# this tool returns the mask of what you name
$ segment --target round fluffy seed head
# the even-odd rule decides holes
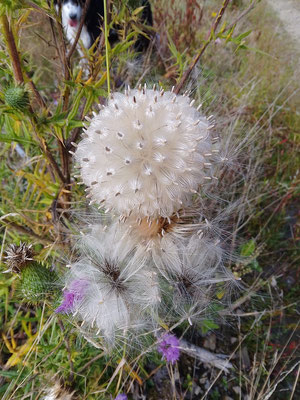
[[[26,301],[35,302],[46,300],[48,295],[54,291],[54,286],[57,276],[55,272],[48,269],[42,265],[38,263],[34,262],[27,265],[22,269],[21,274],[20,289],[22,296]]]
[[[95,115],[86,131],[86,137],[79,143],[75,156],[81,167],[81,174],[83,181],[90,189],[89,197],[94,202],[125,216],[132,214],[137,217],[168,217],[181,208],[183,203],[190,199],[191,193],[195,193],[200,184],[211,178],[207,176],[211,165],[210,158],[213,154],[209,131],[209,121],[195,108],[190,98],[169,92],[142,89],[129,91],[125,94],[115,93],[99,114]]]
[[[168,285],[168,295],[162,296],[162,304],[168,311],[168,315],[164,317],[170,321],[178,321],[178,317],[186,319],[191,324],[200,320],[211,313],[214,314],[214,308],[218,303],[225,304],[229,292],[231,288],[237,287],[237,283],[235,278],[231,272],[224,266],[223,261],[224,254],[220,244],[210,236],[199,237],[199,235],[195,235],[185,238],[180,238],[170,235],[166,235],[161,241],[161,249],[156,247],[152,251],[152,255],[155,263],[159,271],[164,277]]]
[[[10,246],[6,252],[6,264],[7,264],[9,268],[7,272],[11,272],[18,273],[29,263],[33,260],[34,253],[32,249],[32,246],[25,243],[20,243],[20,245],[18,246],[14,244],[10,245]]]
[[[5,103],[11,107],[18,110],[24,110],[28,107],[29,101],[28,93],[24,87],[20,86],[15,86],[17,87],[10,87],[5,91],[4,95]]]
[[[100,225],[93,227],[92,232],[82,236],[81,247],[83,257],[71,266],[66,282],[63,302],[55,312],[72,313],[78,317],[85,325],[96,329],[97,334],[102,334],[108,342],[113,342],[117,331],[125,331],[131,329],[141,328],[146,318],[150,318],[160,300],[157,278],[156,274],[148,264],[148,256],[138,255],[128,239],[123,237],[118,228],[118,223],[107,229]]]

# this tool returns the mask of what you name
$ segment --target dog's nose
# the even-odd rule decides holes
[[[77,18],[77,14],[70,14],[69,17],[71,20],[76,20]]]

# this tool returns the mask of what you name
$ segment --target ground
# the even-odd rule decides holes
[[[300,26],[299,22],[300,18],[300,2],[296,0],[267,0],[269,4],[276,12],[284,25],[284,29],[288,32],[292,39],[296,41],[298,45],[298,49],[300,45]]]

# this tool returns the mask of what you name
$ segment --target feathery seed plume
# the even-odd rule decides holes
[[[104,108],[91,119],[89,127],[85,131],[86,137],[79,143],[75,155],[76,161],[80,164],[82,181],[90,188],[88,196],[92,202],[106,208],[107,212],[111,210],[122,216],[132,215],[137,218],[152,217],[150,218],[168,217],[182,208],[182,204],[189,201],[192,193],[197,192],[199,185],[206,182],[211,168],[211,158],[213,154],[213,146],[210,136],[210,121],[193,106],[193,101],[187,96],[176,95],[170,91],[148,90],[145,86],[143,90],[128,90],[125,94],[114,93]]]
[[[101,225],[95,226],[90,233],[82,236],[81,244],[82,256],[78,261],[71,265],[69,275],[66,280],[65,298],[56,312],[70,312],[90,328],[96,328],[96,334],[102,334],[108,342],[113,342],[116,331],[126,331],[132,328],[142,328],[146,318],[151,319],[152,315],[160,300],[159,290],[156,273],[147,263],[149,257],[136,254],[135,248],[122,236],[117,228],[117,223],[106,229]]]

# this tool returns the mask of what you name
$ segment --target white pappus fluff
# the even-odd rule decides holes
[[[188,203],[192,193],[196,193],[200,185],[212,179],[212,158],[217,151],[213,147],[210,135],[210,119],[202,115],[193,105],[194,101],[187,96],[177,95],[170,91],[141,88],[126,91],[125,94],[114,93],[104,108],[91,119],[89,127],[85,131],[86,136],[78,145],[75,157],[81,168],[82,181],[87,185],[91,202],[123,216],[133,215],[137,218],[152,217],[168,217]]]
[[[89,234],[83,234],[79,247],[82,252],[82,257],[72,265],[66,280],[66,291],[73,290],[74,282],[79,291],[72,308],[72,313],[87,328],[94,328],[97,335],[101,334],[107,342],[112,343],[118,331],[125,332],[130,329],[141,329],[147,321],[151,320],[153,312],[160,300],[159,290],[156,272],[147,264],[149,257],[137,255],[130,241],[122,238],[116,224],[107,229],[101,225],[95,226]]]
[[[65,389],[58,383],[56,382],[55,384],[54,382],[52,387],[47,389],[45,397],[42,398],[42,400],[71,400],[75,399],[74,394],[74,392],[71,393]]]
[[[224,266],[223,262],[224,254],[221,246],[219,242],[211,237],[201,237],[194,235],[188,238],[170,237],[166,242],[167,234],[160,249],[157,248],[152,251],[154,261],[158,269],[164,275],[168,287],[167,294],[164,299],[167,304],[171,301],[171,306],[167,305],[168,315],[164,315],[165,320],[172,319],[177,322],[179,317],[188,320],[190,324],[195,321],[196,322],[210,314],[212,307],[224,297],[228,287],[232,286],[236,286],[236,280],[232,273]]]

